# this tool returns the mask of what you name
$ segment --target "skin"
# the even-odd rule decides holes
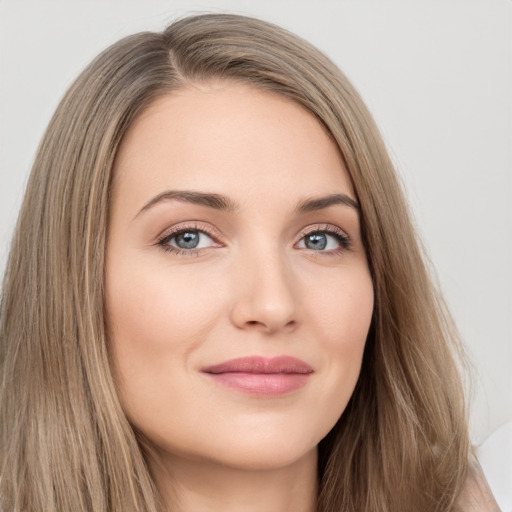
[[[123,407],[131,423],[145,436],[151,451],[149,465],[164,499],[178,511],[314,511],[317,488],[317,446],[343,413],[358,378],[373,307],[373,287],[362,242],[357,208],[341,203],[298,213],[297,204],[338,193],[355,201],[355,194],[337,147],[315,116],[286,98],[245,85],[219,82],[192,86],[156,100],[130,127],[116,160],[107,249],[106,296],[108,326],[115,374]],[[259,396],[223,386],[200,370],[206,366],[236,358],[256,355],[270,357],[289,355],[308,363],[313,370],[303,387],[278,396]],[[153,199],[168,190],[222,194],[235,206],[230,212],[180,199]],[[178,240],[171,230],[186,228],[190,232],[205,231],[196,250],[177,248]],[[323,248],[309,244],[315,231],[327,245]],[[348,246],[326,230],[335,230],[350,240]]]

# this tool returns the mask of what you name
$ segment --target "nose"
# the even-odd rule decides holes
[[[291,269],[279,254],[265,255],[260,257],[253,255],[251,259],[246,259],[240,267],[239,271],[234,273],[234,285],[235,290],[233,307],[231,313],[231,320],[237,328],[270,334],[278,332],[292,332],[298,324],[298,298],[296,288]]]

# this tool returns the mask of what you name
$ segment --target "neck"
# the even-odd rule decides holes
[[[318,485],[317,480],[317,453],[315,449],[300,459],[285,467],[266,469],[244,469],[228,467],[214,462],[183,459],[173,457],[150,464],[156,483],[169,510],[180,512],[208,512],[212,511],[235,512],[242,510],[246,512],[314,512],[317,498]]]

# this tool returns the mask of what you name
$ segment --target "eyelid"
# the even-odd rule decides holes
[[[213,237],[218,237],[220,236],[217,231],[207,223],[201,221],[195,220],[179,222],[165,229],[157,236],[157,240],[161,240],[173,234],[179,233],[187,230],[194,231],[201,231]]]
[[[196,254],[208,248],[192,249],[180,249],[180,248],[165,244],[167,240],[182,233],[189,231],[197,231],[205,234],[212,239],[214,243],[211,247],[219,247],[223,245],[219,240],[220,236],[212,227],[199,221],[186,221],[172,226],[159,234],[154,245],[158,246],[165,250],[173,252],[178,252],[182,254]]]
[[[351,237],[349,236],[347,232],[335,225],[324,223],[309,226],[303,229],[299,234],[297,242],[294,245],[298,244],[306,236],[316,233],[326,233],[336,237],[339,241],[341,246],[338,250],[322,251],[313,251],[318,253],[333,254],[350,250],[352,243]]]

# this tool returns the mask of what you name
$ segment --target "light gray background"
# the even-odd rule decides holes
[[[0,273],[4,268],[10,239],[35,150],[59,98],[86,63],[109,44],[130,33],[142,30],[158,30],[177,16],[196,11],[229,11],[258,16],[293,30],[325,51],[353,81],[373,111],[403,180],[420,231],[476,369],[471,422],[473,441],[479,443],[498,426],[512,419],[512,365],[511,300],[512,278],[511,194],[512,87],[511,2],[507,0],[280,0],[266,1],[106,0],[100,1],[0,0]]]

